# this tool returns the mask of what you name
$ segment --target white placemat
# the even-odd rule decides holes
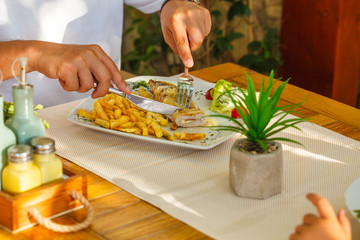
[[[304,214],[310,212],[316,213],[315,209],[305,198],[305,194],[309,192],[319,193],[328,199],[336,209],[345,208],[344,195],[347,187],[352,181],[360,176],[360,143],[351,139],[311,123],[302,124],[303,133],[289,129],[280,135],[291,138],[304,144],[306,148],[289,143],[283,143],[284,157],[284,168],[282,193],[265,200],[255,200],[236,197],[230,190],[228,178],[228,169],[230,149],[238,134],[226,142],[210,150],[193,150],[127,138],[96,131],[76,125],[66,120],[66,115],[82,101],[77,101],[45,109],[39,112],[40,117],[50,122],[51,127],[46,134],[56,140],[57,154],[93,172],[144,200],[160,208],[167,213],[216,239],[244,239],[248,240],[271,239],[287,239],[297,225],[301,223]],[[359,239],[359,224],[352,219],[354,239]]]

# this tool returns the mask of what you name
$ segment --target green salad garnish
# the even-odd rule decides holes
[[[210,108],[211,111],[216,112],[223,114],[227,116],[231,116],[232,112],[235,107],[235,106],[228,93],[229,92],[232,96],[232,97],[237,99],[235,100],[241,100],[239,99],[241,98],[237,96],[242,96],[242,92],[237,89],[232,87],[232,83],[229,82],[223,79],[219,80],[218,80],[216,84],[210,93],[213,99]]]
[[[150,89],[150,85],[144,80],[139,80],[137,81],[131,82],[127,82],[128,86],[133,90],[137,90],[142,86],[147,89]]]

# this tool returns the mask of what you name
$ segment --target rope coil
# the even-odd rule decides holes
[[[37,209],[33,208],[29,209],[28,212],[38,223],[53,231],[65,233],[70,232],[75,232],[83,229],[88,227],[91,223],[94,217],[94,212],[93,208],[87,199],[76,191],[70,191],[69,194],[72,198],[79,201],[84,207],[87,211],[87,215],[86,219],[82,222],[77,224],[71,225],[65,225],[59,224],[52,222],[49,218],[45,218]]]

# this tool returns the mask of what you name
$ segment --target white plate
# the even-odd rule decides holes
[[[234,132],[222,131],[222,132],[199,127],[193,128],[178,128],[176,132],[184,131],[182,132],[201,133],[201,132],[206,133],[206,138],[202,140],[190,141],[179,140],[171,141],[162,138],[158,138],[151,136],[144,136],[103,128],[88,120],[78,116],[77,112],[79,108],[83,109],[90,112],[92,111],[96,99],[87,98],[67,115],[67,120],[79,125],[100,131],[117,135],[129,137],[141,140],[149,141],[166,144],[185,147],[188,148],[199,149],[203,150],[210,149],[222,143],[234,135],[236,134]],[[214,86],[214,84],[198,79],[194,78],[194,91],[193,100],[196,106],[202,110],[207,115],[216,113],[209,110],[211,102],[205,98],[206,91]],[[151,79],[165,81],[174,83],[178,82],[176,77],[145,76],[139,76],[126,80],[129,82],[144,80],[147,82]],[[220,118],[217,118],[220,124],[229,124],[228,120]],[[168,124],[168,126],[163,128],[169,132],[173,133]]]
[[[358,178],[350,184],[346,191],[345,198],[346,204],[349,210],[354,217],[360,222],[360,219],[356,217],[354,210],[360,210],[360,178]]]

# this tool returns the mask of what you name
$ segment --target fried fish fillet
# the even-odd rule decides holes
[[[195,127],[204,125],[205,122],[204,113],[202,110],[198,109],[192,101],[189,109],[186,108],[175,111],[173,115],[172,114],[172,119],[178,127]],[[149,84],[156,100],[160,102],[175,106],[179,106],[177,103],[177,87],[175,84],[162,81],[149,80]]]

